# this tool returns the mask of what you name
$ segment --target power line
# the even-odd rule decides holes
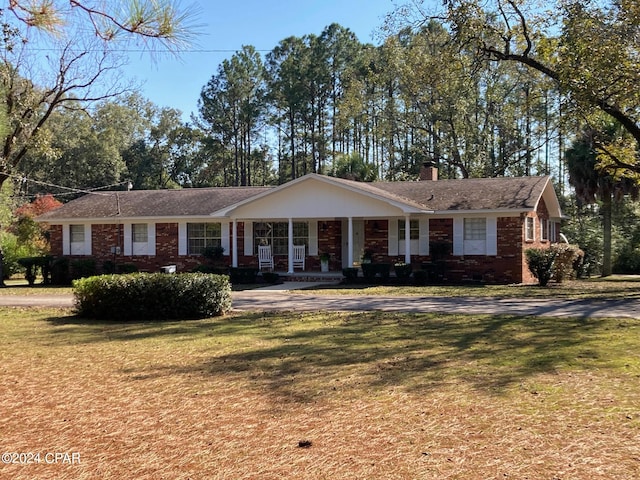
[[[179,49],[175,50],[165,49],[155,49],[139,48],[135,49],[119,48],[109,48],[109,51],[117,53],[145,53],[168,54],[197,53],[234,53],[241,52],[243,48],[233,49]],[[56,52],[60,49],[50,48],[32,48],[26,47],[27,50],[38,52]],[[97,53],[103,52],[105,50],[99,49],[83,49],[82,52]],[[256,52],[269,52],[274,49],[255,49]]]
[[[91,188],[82,188],[68,187],[47,182],[31,179],[25,176],[21,176],[10,174],[6,174],[6,176],[22,183],[29,182],[40,185],[69,191],[65,193],[54,194],[57,196],[63,196],[81,193],[107,196],[109,194],[100,192],[98,191],[131,183],[128,180],[108,185]]]

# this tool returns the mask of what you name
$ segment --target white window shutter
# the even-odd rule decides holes
[[[486,220],[486,255],[490,255],[494,256],[497,255],[497,217],[488,217]]]
[[[187,226],[186,222],[179,222],[178,227],[178,255],[187,255]]]
[[[313,256],[318,256],[318,221],[310,221],[308,225],[308,232],[309,236],[308,240],[309,248],[308,255]]]
[[[399,256],[398,239],[398,219],[388,219],[388,256]],[[404,221],[404,219],[400,221]]]
[[[85,224],[85,233],[84,250],[83,254],[86,255],[91,255],[92,253],[92,225],[90,224]]]
[[[70,225],[63,225],[62,228],[62,235],[63,251],[63,255],[70,255],[71,253],[70,242]]]
[[[460,217],[455,217],[453,225],[453,256],[462,256],[464,253],[464,218]]]
[[[429,218],[420,218],[419,221],[419,255],[429,255]]]
[[[223,254],[225,256],[229,256],[230,252],[230,236],[229,229],[230,227],[229,222],[221,222],[221,247],[224,249]]]
[[[149,223],[147,228],[148,238],[148,256],[156,256],[156,223]]]
[[[244,221],[244,256],[254,256],[253,243],[253,223],[250,221]]]
[[[132,256],[132,226],[129,222],[123,225],[123,240],[124,244],[123,253],[126,256]]]

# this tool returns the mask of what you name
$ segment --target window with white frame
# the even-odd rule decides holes
[[[464,255],[482,255],[486,253],[486,245],[487,233],[486,218],[464,218],[464,230],[463,234],[464,246]]]
[[[547,219],[541,218],[540,221],[540,239],[543,241],[548,241],[549,239],[549,222]]]
[[[84,243],[85,237],[85,229],[84,225],[69,225],[70,237],[70,243]]]
[[[144,255],[148,254],[148,226],[145,222],[145,224],[132,224],[131,235],[132,233],[132,251],[133,255]]]
[[[549,223],[550,225],[549,229],[550,233],[550,237],[551,241],[556,242],[558,241],[558,235],[557,224],[554,222],[550,221]]]
[[[526,217],[525,222],[525,240],[528,241],[534,241],[535,239],[535,222],[533,217]]]
[[[71,255],[82,255],[86,254],[85,249],[85,225],[69,225],[69,229],[70,251]]]
[[[409,230],[410,250],[411,253],[418,253],[418,248],[420,235],[419,222],[418,220],[410,220]],[[398,219],[398,253],[403,256],[406,252],[406,238],[405,219]]]
[[[273,255],[288,255],[288,222],[255,222],[253,226],[254,240],[254,253],[257,254],[259,245],[271,245]],[[309,247],[309,226],[308,222],[293,222],[293,245],[305,245],[307,252]]]
[[[220,223],[187,223],[187,254],[192,255],[201,255],[207,247],[219,247],[222,243],[222,229]]]

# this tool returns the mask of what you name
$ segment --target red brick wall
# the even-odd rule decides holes
[[[49,239],[49,243],[51,255],[58,257],[63,255],[63,248],[62,229],[62,225],[48,225]]]
[[[447,242],[451,248],[446,258],[446,281],[457,282],[472,280],[481,280],[491,283],[527,283],[535,281],[528,270],[524,254],[525,248],[543,248],[550,245],[550,241],[540,242],[539,218],[548,218],[547,206],[541,201],[537,212],[528,214],[536,219],[536,241],[525,241],[525,215],[518,217],[502,217],[497,220],[497,256],[453,256],[453,218],[434,218],[429,221],[429,244]],[[156,228],[156,256],[123,256],[123,227],[118,225],[92,225],[92,258],[96,258],[98,269],[107,259],[120,264],[133,263],[142,271],[159,271],[163,265],[175,264],[178,271],[189,271],[204,262],[201,256],[178,256],[178,223],[157,223]],[[337,271],[341,270],[343,233],[341,220],[318,221],[318,254],[328,252],[331,256],[330,270]],[[366,220],[364,224],[365,234],[365,249],[373,251],[375,262],[393,262],[403,260],[404,256],[388,257],[388,235],[389,225],[387,220]],[[238,266],[258,266],[255,254],[244,256],[244,222],[238,222]],[[62,226],[53,224],[50,228],[51,253],[56,256],[62,256]],[[411,261],[415,269],[434,260],[433,252],[428,256],[411,255]],[[306,256],[306,270],[320,271],[319,256]],[[275,256],[275,270],[287,270],[289,259],[285,256]],[[114,257],[111,253],[111,246],[121,246],[121,253]],[[225,252],[225,262],[231,263],[231,252]],[[229,236],[233,246],[232,227],[230,223]]]
[[[429,244],[449,244],[449,253],[443,258],[444,264],[445,280],[449,282],[460,282],[477,280],[489,283],[516,283],[533,281],[524,260],[523,248],[524,242],[524,217],[502,217],[497,220],[498,237],[497,242],[497,256],[472,255],[462,256],[453,256],[453,218],[435,218],[429,220]],[[388,257],[387,241],[388,225],[386,221],[376,221],[371,220],[365,222],[365,249],[373,250],[375,262],[396,262],[399,257]],[[419,268],[436,260],[433,252],[428,256],[412,255],[411,259],[414,269]]]
[[[92,258],[96,260],[96,265],[100,273],[105,261],[113,261],[117,264],[134,264],[141,271],[158,272],[162,266],[169,264],[176,265],[177,271],[186,272],[203,263],[203,257],[198,255],[184,256],[178,256],[178,223],[157,223],[156,228],[156,256],[140,255],[124,255],[124,234],[122,225],[112,224],[93,224],[91,230],[92,252],[90,256],[69,256],[70,260]],[[62,226],[52,224],[49,228],[50,236],[50,248],[52,256],[63,256],[62,233]],[[110,249],[115,246],[120,246],[120,254],[113,255]]]
[[[318,255],[325,253],[330,253],[329,271],[340,271],[342,266],[342,245],[343,235],[340,221],[332,221],[321,221],[317,222],[318,247]],[[306,262],[307,268],[311,270],[321,270],[319,257],[307,257]]]

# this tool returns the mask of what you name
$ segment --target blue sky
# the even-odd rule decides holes
[[[202,88],[215,72],[223,59],[229,58],[244,45],[252,45],[264,55],[287,36],[302,36],[306,34],[320,34],[325,27],[335,22],[353,31],[361,42],[379,44],[377,34],[384,21],[384,16],[393,10],[395,1],[391,0],[274,0],[270,1],[250,0],[200,0],[192,3],[187,0],[182,3],[183,8],[193,5],[200,9],[198,17],[192,22],[201,25],[193,50],[181,53],[179,58],[163,55],[152,58],[150,54],[130,53],[130,63],[124,70],[124,75],[140,84],[141,94],[160,107],[169,107],[181,110],[186,121],[197,108],[197,100]]]

